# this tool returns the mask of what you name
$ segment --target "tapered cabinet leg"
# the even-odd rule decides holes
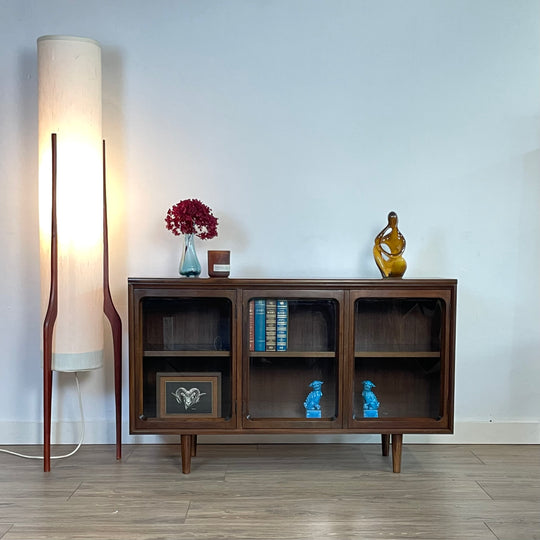
[[[382,454],[383,456],[387,456],[389,455],[390,443],[390,435],[388,434],[381,434]]]
[[[191,451],[191,455],[192,457],[196,457],[197,453],[197,434],[193,435],[192,436]]]
[[[182,472],[185,474],[189,474],[191,469],[192,445],[193,440],[191,435],[181,435],[181,450]]]
[[[403,436],[402,434],[392,434],[392,449],[393,471],[395,473],[400,473],[401,471],[402,444]]]

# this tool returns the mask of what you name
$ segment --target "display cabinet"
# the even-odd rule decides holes
[[[383,454],[388,456],[391,438],[394,472],[400,472],[403,433],[453,433],[453,407],[455,318],[457,281],[453,280],[306,280],[234,279],[130,279],[129,285],[130,387],[130,433],[180,434],[183,472],[188,472],[196,449],[197,434],[262,433],[380,433]],[[312,389],[317,398],[315,408],[310,408],[308,395]],[[368,395],[374,397],[377,407],[367,406]]]

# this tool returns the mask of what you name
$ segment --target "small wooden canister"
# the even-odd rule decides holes
[[[208,275],[211,277],[228,277],[230,273],[230,251],[226,250],[208,250]]]

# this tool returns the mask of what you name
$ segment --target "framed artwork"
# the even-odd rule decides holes
[[[156,391],[158,416],[162,418],[197,417],[216,418],[221,415],[221,374],[216,372],[192,373],[166,372],[168,373],[157,373],[156,380],[157,387]]]

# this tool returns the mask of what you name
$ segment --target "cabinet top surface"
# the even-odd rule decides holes
[[[220,289],[231,288],[307,288],[355,288],[359,287],[380,288],[420,288],[453,287],[457,285],[457,279],[411,279],[393,278],[361,279],[347,278],[343,279],[337,278],[305,279],[261,278],[149,278],[129,277],[128,284],[133,287],[143,288],[147,287],[154,288],[216,288]]]

